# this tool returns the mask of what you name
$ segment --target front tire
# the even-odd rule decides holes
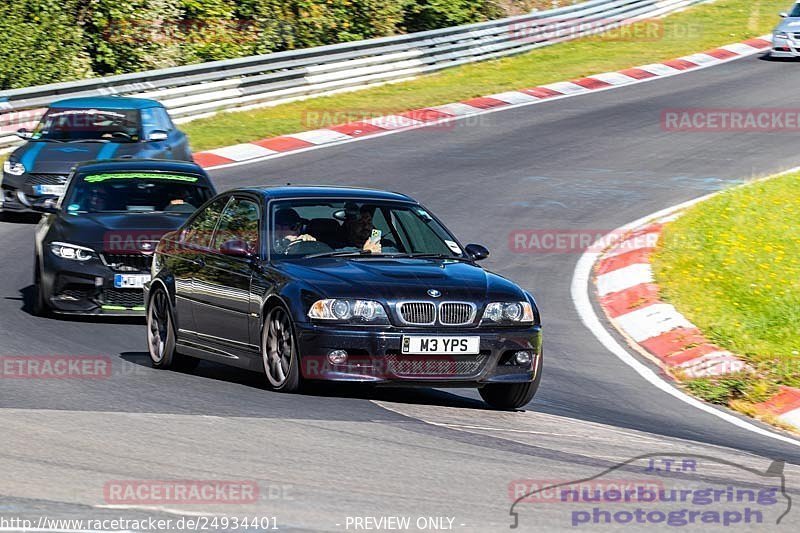
[[[40,271],[38,265],[35,270],[33,304],[33,315],[40,317],[47,317],[51,314],[51,309],[47,299],[47,296],[43,290]]]
[[[479,393],[486,403],[494,409],[503,410],[515,410],[520,409],[529,403],[533,398],[538,390],[541,379],[542,371],[542,355],[537,356],[537,364],[536,375],[533,381],[525,383],[501,384],[488,384],[479,389]]]
[[[291,317],[285,308],[281,306],[274,306],[266,316],[262,330],[262,343],[261,347],[264,369],[270,387],[274,390],[284,392],[296,392],[300,390],[302,383],[299,367],[299,355]]]

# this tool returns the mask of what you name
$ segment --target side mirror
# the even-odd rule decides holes
[[[32,138],[32,132],[31,132],[25,128],[21,128],[16,131],[15,135],[21,138],[21,139],[28,140]]]
[[[163,141],[167,140],[169,135],[167,131],[159,130],[153,130],[148,136],[147,141]]]
[[[479,261],[487,258],[490,254],[489,250],[485,247],[479,244],[468,244],[465,248],[465,253],[475,261]]]
[[[786,12],[782,12],[778,15],[782,18],[786,18],[789,17],[789,14]]]
[[[248,259],[254,258],[252,253],[251,253],[249,245],[245,241],[239,240],[229,240],[222,244],[220,251],[223,255],[233,257]]]
[[[52,214],[52,213],[56,213],[60,210],[57,208],[58,198],[49,197],[38,198],[32,202],[21,190],[17,190],[17,199],[19,203],[31,210],[36,212]]]

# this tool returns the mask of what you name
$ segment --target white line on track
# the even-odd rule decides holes
[[[636,358],[614,338],[600,320],[591,302],[591,281],[592,269],[601,255],[599,252],[586,252],[580,258],[574,271],[571,287],[571,296],[581,320],[604,347],[656,388],[691,406],[721,419],[738,427],[754,433],[800,447],[800,441],[765,429],[739,417],[713,407],[679,390],[660,377],[650,368]],[[713,193],[708,195],[673,206],[651,214],[618,228],[599,240],[589,249],[600,249],[602,243],[608,243],[613,239],[647,223],[651,220],[667,216],[710,198],[720,193]],[[770,177],[775,177],[800,171],[800,167],[796,167]],[[739,186],[744,186],[754,183],[752,181]]]

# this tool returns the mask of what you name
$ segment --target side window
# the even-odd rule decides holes
[[[174,126],[170,117],[169,116],[167,111],[163,108],[152,108],[156,118],[157,128],[158,129],[169,132],[173,130]]]
[[[231,197],[224,197],[215,201],[194,217],[190,223],[184,229],[181,236],[181,241],[185,244],[202,248],[208,248],[211,241],[213,233],[222,212]]]
[[[258,205],[252,200],[236,198],[227,205],[222,215],[214,239],[212,249],[218,252],[227,241],[245,241],[251,253],[258,253],[259,247],[259,222],[260,218]]]
[[[154,112],[156,108],[145,108],[140,111],[141,115],[143,139],[147,140],[152,132],[159,129],[158,124],[157,118]]]

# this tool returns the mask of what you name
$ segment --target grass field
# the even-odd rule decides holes
[[[698,380],[687,384],[692,391],[708,400],[723,404],[738,399],[762,402],[779,384],[800,387],[800,208],[800,172],[754,183],[727,191],[688,210],[686,214],[666,228],[660,247],[654,258],[654,272],[666,299],[672,303],[715,343],[745,357],[757,370],[756,374],[745,374],[717,380]]]
[[[316,123],[311,117],[335,116],[343,122],[364,118],[364,114],[379,115],[456,101],[503,91],[524,88],[664,60],[769,33],[779,19],[777,14],[789,7],[790,0],[719,0],[713,3],[697,6],[663,19],[663,25],[654,38],[652,32],[640,31],[652,37],[627,39],[614,34],[608,37],[597,36],[543,48],[523,55],[456,68],[410,81],[326,97],[322,97],[246,112],[230,112],[185,124],[184,128],[189,133],[193,149],[197,151],[333,125]]]

